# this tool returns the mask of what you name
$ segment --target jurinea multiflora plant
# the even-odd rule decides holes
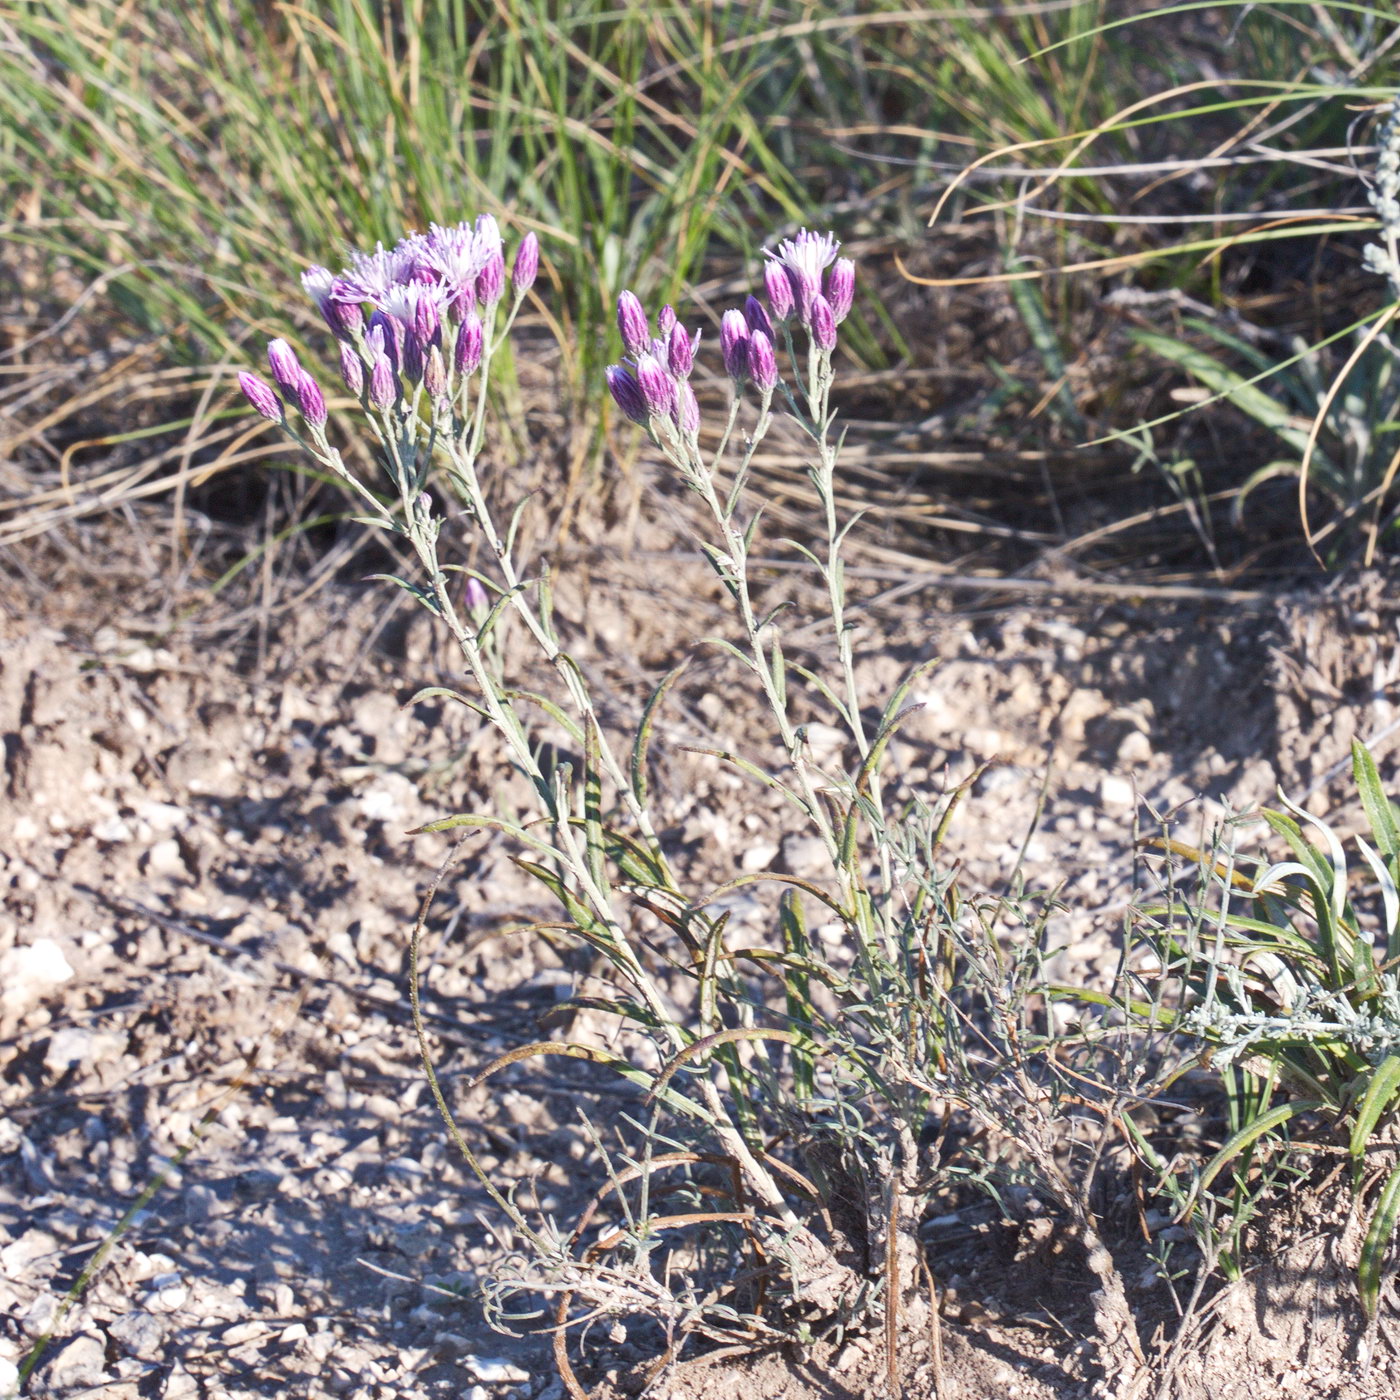
[[[594,1142],[610,1158],[601,1201],[618,1228],[586,1246],[520,1209],[490,1181],[437,1098],[456,1143],[514,1227],[520,1255],[494,1277],[492,1299],[517,1291],[558,1294],[558,1323],[584,1310],[647,1313],[674,1328],[732,1341],[779,1340],[883,1315],[893,1372],[895,1320],[924,1297],[918,1229],[937,1154],[932,1127],[958,1109],[1017,1146],[1044,1194],[1059,1201],[1086,1249],[1105,1355],[1141,1354],[1120,1279],[1096,1232],[1091,1189],[1099,1152],[1084,1129],[1083,1107],[1103,1060],[1093,1046],[1070,1047],[1041,1019],[1044,911],[1031,903],[962,901],[939,854],[953,798],[930,803],[888,758],[923,663],[875,710],[856,682],[856,624],[847,606],[842,550],[853,523],[837,508],[832,356],[855,295],[856,268],[831,234],[802,230],[765,253],[761,291],[720,318],[717,357],[734,390],[727,414],[706,433],[692,379],[703,341],[667,306],[654,315],[629,291],[616,304],[624,358],[606,370],[607,390],[701,504],[686,526],[726,590],[738,625],[711,643],[765,703],[775,765],[743,752],[706,751],[769,793],[825,853],[826,877],[750,871],[716,888],[691,886],[659,838],[647,777],[656,717],[679,671],[661,679],[623,755],[556,631],[547,570],[528,577],[516,557],[516,515],[502,528],[478,475],[492,364],[539,269],[534,237],[521,241],[508,278],[499,230],[488,217],[354,256],[340,274],[314,267],[304,279],[339,347],[341,378],[375,441],[388,488],[356,478],[328,437],[325,393],[283,341],[268,347],[272,383],[244,374],[241,387],[256,411],[279,424],[364,502],[367,521],[407,541],[421,577],[395,580],[451,632],[465,664],[465,686],[418,693],[464,705],[488,724],[533,790],[534,810],[518,815],[464,813],[427,825],[502,833],[563,910],[549,935],[570,934],[589,950],[611,993],[580,1003],[616,1015],[623,1055],[576,1044],[528,1045],[483,1068],[480,1079],[528,1055],[563,1052],[605,1063],[641,1089],[634,1107]],[[750,554],[763,513],[744,490],[756,450],[780,412],[804,435],[819,509],[816,541],[787,543],[818,580],[799,661],[784,651],[784,606],[768,600]],[[474,572],[441,559],[444,491],[463,507],[488,562]],[[743,937],[730,928],[724,897],[758,884],[782,891],[769,908],[772,934]],[[542,659],[555,674],[549,696],[522,688]],[[844,732],[839,753],[812,743],[813,721]],[[543,756],[562,730],[572,761],[548,764]],[[1104,1084],[1102,1124],[1112,1122],[1119,1090]],[[825,937],[808,932],[807,913],[819,914]],[[694,1208],[675,1210],[677,1188]]]
[[[532,233],[521,240],[508,278],[500,231],[491,217],[408,235],[392,248],[353,254],[339,274],[314,266],[302,279],[338,344],[341,379],[374,438],[389,490],[359,479],[327,436],[326,394],[283,340],[267,347],[272,383],[246,372],[238,381],[252,408],[284,430],[351,489],[367,509],[365,520],[406,540],[420,563],[423,581],[394,579],[451,630],[472,683],[470,694],[453,695],[497,731],[513,763],[529,779],[541,811],[518,823],[471,815],[436,824],[493,827],[514,836],[563,905],[579,935],[604,953],[625,989],[630,1016],[672,1060],[719,1024],[683,1025],[663,981],[649,965],[620,898],[610,860],[639,865],[670,917],[690,921],[647,807],[643,756],[625,765],[600,722],[579,668],[558,643],[546,578],[523,578],[517,565],[513,525],[498,525],[478,474],[492,364],[537,274],[540,250]],[[852,304],[855,270],[831,236],[803,232],[776,248],[766,308],[755,298],[722,325],[723,360],[737,388],[750,390],[760,402],[760,423],[726,499],[698,447],[699,408],[689,381],[700,336],[682,329],[669,306],[651,324],[637,297],[624,292],[617,309],[627,361],[608,370],[608,386],[624,414],[640,423],[712,507],[725,532],[710,558],[742,600],[749,632],[756,645],[762,627],[749,602],[744,534],[732,525],[749,455],[766,428],[779,378],[774,340],[806,342],[801,394],[810,428],[823,434],[837,326]],[[700,1119],[735,1170],[798,1290],[825,1311],[837,1312],[850,1291],[850,1272],[804,1224],[731,1099],[708,1072],[684,1077],[689,1094],[667,1088],[659,1100]],[[507,611],[556,671],[567,698],[563,705],[508,689],[490,663],[487,639]],[[432,493],[445,487],[455,495],[484,541],[491,569],[470,575],[439,557],[443,513]],[[534,702],[588,755],[586,775],[542,764]],[[796,726],[783,724],[783,742],[804,773],[805,804],[820,819],[831,851],[838,842]],[[543,1255],[553,1247],[499,1194],[497,1200]],[[620,810],[607,818],[627,828],[624,849],[601,819],[597,788]],[[824,473],[829,480],[834,457],[825,453]]]

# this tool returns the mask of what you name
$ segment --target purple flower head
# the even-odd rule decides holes
[[[476,240],[484,255],[482,266],[476,280],[476,293],[479,300],[488,308],[493,307],[503,294],[505,283],[505,269],[503,244],[499,228],[493,216],[489,214],[478,215],[475,225]]]
[[[482,360],[484,340],[484,328],[480,316],[474,311],[470,311],[460,325],[454,350],[454,366],[457,373],[463,376],[468,376],[476,371]]]
[[[398,393],[398,388],[393,368],[387,356],[382,354],[375,361],[371,370],[369,385],[369,401],[376,409],[386,410],[395,403]]]
[[[372,254],[353,251],[349,254],[349,265],[339,280],[341,287],[337,294],[338,299],[381,304],[390,291],[412,277],[416,263],[416,256],[411,240],[406,240],[394,248],[386,250],[380,243]]]
[[[774,339],[774,331],[772,322],[767,311],[757,297],[750,295],[746,300],[744,307],[744,316],[749,326],[752,331],[761,331],[770,341]]]
[[[486,212],[477,216],[474,226],[475,235],[479,244],[489,254],[503,254],[503,242],[499,227],[493,215]]]
[[[662,308],[657,317],[657,324],[659,335],[663,337],[669,336],[677,321],[677,314],[669,304]]]
[[[343,279],[337,278],[332,285],[331,298],[322,309],[328,324],[339,338],[352,337],[364,328],[365,320],[363,310],[359,300],[347,289]]]
[[[615,402],[626,417],[633,422],[645,425],[649,417],[647,405],[638,382],[627,369],[619,364],[607,367],[606,377],[609,390]]]
[[[433,224],[419,242],[416,257],[418,267],[433,272],[459,319],[465,310],[458,310],[458,305],[465,297],[469,304],[474,297],[477,278],[499,244],[499,234],[493,244],[489,238],[484,241],[478,228],[463,223],[449,227]]]
[[[281,405],[271,386],[256,375],[246,372],[240,372],[237,377],[240,388],[251,406],[259,415],[271,421],[281,421],[283,414]]]
[[[534,232],[528,232],[522,240],[517,250],[512,270],[511,277],[516,296],[521,298],[530,290],[538,274],[540,255],[538,238]]]
[[[337,280],[329,270],[316,264],[304,271],[301,277],[303,288],[321,313],[333,335],[339,339],[351,333],[362,322],[362,314],[357,302],[353,300],[343,303],[337,298]]]
[[[672,326],[666,346],[667,362],[671,373],[679,379],[687,378],[692,370],[696,351],[699,341],[699,333],[692,339],[682,325],[678,323]]]
[[[755,329],[749,334],[748,369],[755,386],[764,394],[769,394],[775,389],[779,381],[779,373],[772,339],[761,330]]]
[[[763,271],[766,292],[773,319],[783,323],[791,315],[794,307],[791,284],[782,265],[775,261],[770,261],[765,264]]]
[[[768,252],[767,256],[780,264],[787,275],[798,320],[805,326],[810,326],[812,300],[821,293],[823,272],[835,259],[841,243],[831,233],[820,234],[804,229],[793,239],[782,241],[775,252]]]
[[[854,262],[847,258],[838,258],[827,272],[826,298],[831,307],[835,321],[838,325],[845,320],[853,304],[856,271]]]
[[[349,343],[342,343],[340,353],[340,367],[342,379],[350,393],[358,398],[362,394],[364,382],[363,363],[358,352]]]
[[[297,388],[297,402],[304,419],[311,428],[320,429],[327,420],[327,410],[323,395],[317,383],[308,372],[302,371]]]
[[[837,323],[831,305],[823,295],[819,294],[814,297],[810,311],[810,333],[813,341],[821,352],[829,352],[834,349],[837,342]]]
[[[284,394],[295,397],[301,374],[301,367],[295,353],[284,339],[279,338],[270,342],[267,349],[268,360],[274,381]]]
[[[688,381],[682,381],[678,387],[677,402],[673,412],[673,420],[682,434],[689,438],[698,434],[700,423],[700,409],[693,389]]]
[[[474,618],[482,618],[489,609],[490,601],[486,588],[475,576],[469,576],[465,586],[465,605]]]
[[[749,371],[749,350],[750,332],[747,320],[740,310],[725,311],[721,321],[720,336],[721,353],[726,371],[736,384],[742,384]]]
[[[646,314],[639,299],[629,289],[619,295],[617,306],[617,322],[625,349],[629,355],[639,355],[647,351],[650,344],[650,334]]]
[[[664,416],[672,412],[676,399],[676,383],[666,368],[652,353],[645,353],[636,360],[635,377],[650,416]]]
[[[425,352],[437,335],[445,292],[440,285],[430,285],[417,281],[412,281],[391,289],[384,299],[380,311],[391,324],[395,346],[403,344],[410,329],[420,351]]]
[[[301,274],[301,282],[304,290],[320,310],[324,304],[331,297],[335,279],[329,269],[319,265],[312,265]]]
[[[424,391],[433,399],[437,399],[445,395],[447,387],[447,373],[441,350],[437,345],[433,345],[428,352],[424,365],[423,376]]]

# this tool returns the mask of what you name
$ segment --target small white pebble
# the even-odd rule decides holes
[[[481,1358],[468,1354],[462,1357],[462,1364],[476,1379],[487,1384],[517,1383],[529,1380],[529,1373],[502,1358]]]
[[[1100,803],[1105,810],[1129,810],[1135,805],[1135,793],[1133,785],[1129,780],[1120,776],[1110,774],[1103,777],[1100,786]]]

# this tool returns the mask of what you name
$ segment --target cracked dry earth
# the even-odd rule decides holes
[[[27,1391],[40,1396],[187,1397],[319,1396],[558,1400],[547,1337],[503,1335],[485,1326],[477,1289],[513,1241],[448,1142],[426,1086],[405,1004],[407,934],[446,839],[404,835],[421,821],[511,794],[510,779],[466,710],[400,703],[420,686],[453,678],[424,618],[383,617],[383,594],[345,588],[289,620],[261,670],[175,633],[156,640],[114,600],[92,600],[85,619],[50,607],[10,612],[0,645],[0,1311],[0,1394],[36,1337],[56,1334]],[[1390,579],[1375,574],[1249,612],[1138,603],[899,606],[870,614],[861,679],[879,695],[930,651],[943,656],[895,758],[933,789],[996,757],[952,839],[970,880],[996,888],[1024,846],[1028,880],[1064,883],[1062,978],[1105,974],[1133,887],[1132,826],[1139,794],[1194,836],[1211,817],[1273,797],[1277,783],[1354,827],[1339,774],[1352,733],[1374,738],[1383,775],[1395,777],[1399,656]],[[588,971],[568,949],[500,934],[549,911],[500,846],[486,839],[466,847],[434,906],[424,987],[437,1065],[453,1107],[499,1182],[525,1206],[570,1222],[603,1178],[581,1111],[601,1123],[625,1108],[627,1095],[570,1060],[529,1061],[468,1092],[469,1076],[491,1057],[533,1038]],[[1026,1221],[979,1263],[965,1241],[1001,1228],[977,1208],[929,1222],[935,1256],[949,1228],[963,1242],[942,1325],[944,1396],[1067,1397],[1104,1389],[1074,1318],[1088,1276],[1061,1257],[1030,1273],[1044,1222]],[[1386,1333],[1368,1376],[1358,1372],[1343,1265],[1295,1268],[1276,1242],[1270,1303],[1242,1294],[1219,1309],[1180,1394],[1370,1397],[1395,1393]],[[575,647],[616,712],[626,717],[684,638],[703,632],[711,585],[670,564],[663,585],[641,564],[564,605]],[[659,773],[670,828],[695,872],[719,882],[736,867],[802,869],[810,854],[776,809],[703,760],[673,751]],[[689,1360],[658,1379],[659,1397],[853,1396],[876,1392],[881,1350],[858,1341],[827,1351]],[[702,661],[688,678],[664,737],[703,741],[753,722],[717,661]],[[626,1394],[633,1361],[624,1327],[585,1343],[582,1374],[611,1393]],[[62,1297],[122,1214],[157,1175],[162,1179],[73,1308],[60,1316]],[[924,1340],[910,1340],[904,1394],[935,1393]],[[1128,1280],[1143,1317],[1164,1315],[1167,1294],[1150,1274]],[[1047,772],[1045,817],[1026,844]],[[1037,1297],[1009,1296],[1018,1271]],[[734,909],[760,928],[764,908]]]

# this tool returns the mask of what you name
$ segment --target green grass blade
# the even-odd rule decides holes
[[[1387,1178],[1382,1188],[1361,1252],[1358,1268],[1358,1281],[1361,1304],[1368,1320],[1376,1315],[1384,1261],[1400,1215],[1400,1167],[1395,1167]]]
[[[1382,1059],[1370,1076],[1366,1091],[1357,1106],[1348,1149],[1355,1165],[1360,1165],[1371,1136],[1380,1120],[1391,1107],[1400,1091],[1400,1054],[1391,1054]]]
[[[1203,1170],[1199,1183],[1199,1190],[1205,1190],[1223,1169],[1242,1152],[1255,1144],[1258,1140],[1305,1113],[1321,1109],[1326,1105],[1320,1100],[1306,1100],[1281,1105],[1260,1115],[1248,1123],[1228,1139]]]

